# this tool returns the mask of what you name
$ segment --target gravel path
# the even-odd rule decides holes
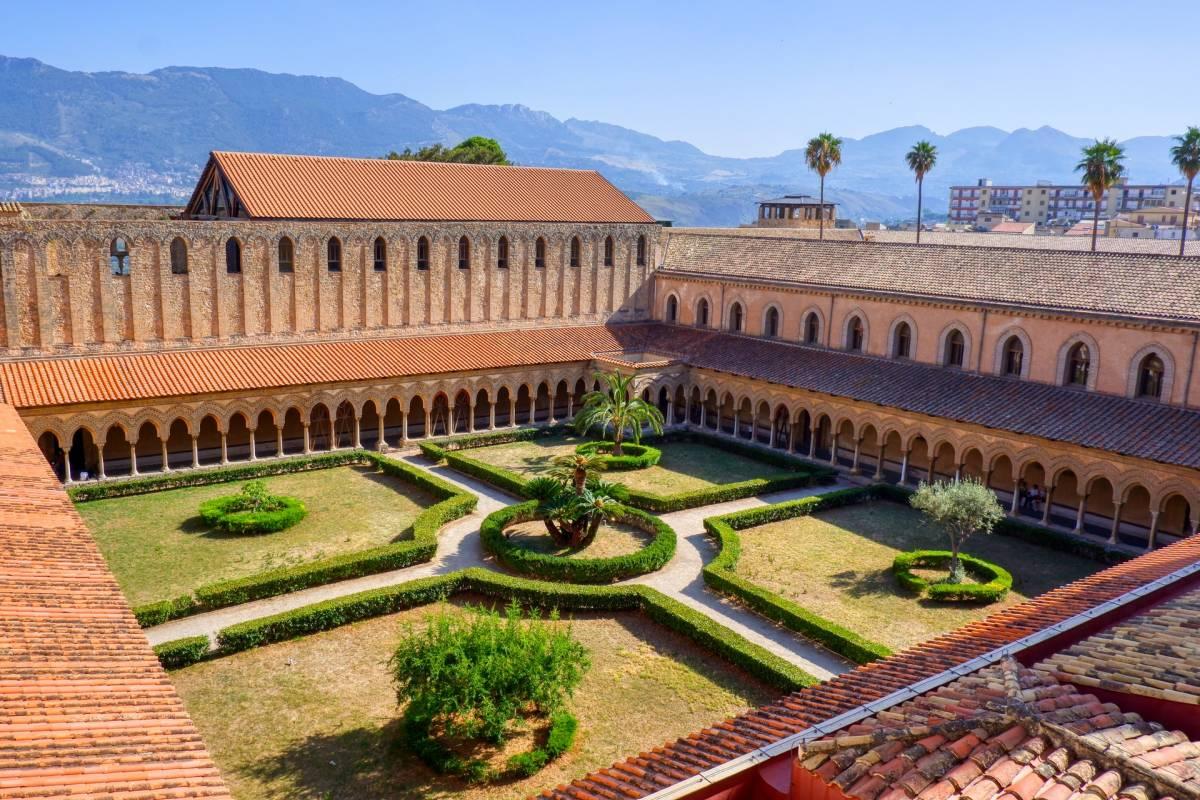
[[[821,680],[852,669],[852,663],[706,589],[700,568],[715,555],[715,547],[704,532],[702,521],[707,517],[824,492],[837,487],[821,486],[772,494],[665,514],[661,517],[677,531],[678,545],[674,558],[662,570],[628,581],[648,585],[698,610],[728,628],[785,659]],[[483,550],[478,533],[480,523],[490,513],[517,500],[509,494],[443,466],[431,466],[420,455],[410,455],[402,459],[480,497],[477,509],[472,514],[448,524],[439,535],[437,552],[433,561],[397,570],[339,582],[191,616],[146,629],[151,645],[189,636],[204,635],[212,638],[224,627],[367,590],[400,584],[419,578],[452,572],[469,567],[499,568]]]

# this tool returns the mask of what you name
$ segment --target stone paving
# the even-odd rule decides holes
[[[722,503],[660,515],[677,533],[678,543],[675,557],[662,570],[627,581],[648,585],[693,608],[822,680],[854,668],[851,663],[794,633],[708,590],[703,583],[701,567],[715,556],[715,547],[703,529],[703,518],[824,492],[840,485],[812,487]],[[367,590],[400,584],[419,578],[448,573],[469,567],[500,569],[483,549],[478,532],[482,520],[494,511],[518,500],[509,494],[443,466],[431,466],[421,455],[404,457],[405,461],[479,496],[478,507],[472,514],[448,524],[439,534],[437,553],[432,561],[410,567],[329,584],[171,621],[145,630],[152,645],[188,636],[204,635],[213,638],[221,628]]]

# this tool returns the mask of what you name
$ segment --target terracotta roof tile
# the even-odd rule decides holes
[[[211,154],[253,218],[371,220],[538,221],[592,223],[654,223],[654,219],[596,171],[442,163],[378,159],[224,152]]]
[[[153,653],[91,537],[12,406],[0,405],[0,798],[97,798],[128,797],[226,798],[230,797],[181,701]]]
[[[1011,248],[892,244],[876,242],[813,241],[797,238],[697,233],[668,229],[664,235],[663,274],[790,284],[798,286],[969,302],[1191,322],[1200,322],[1200,282],[1195,281],[1200,259],[1158,255],[1051,251]]]

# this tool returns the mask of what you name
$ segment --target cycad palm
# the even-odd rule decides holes
[[[1177,144],[1170,149],[1170,158],[1187,180],[1187,188],[1183,216],[1183,225],[1179,256],[1184,256],[1188,227],[1188,219],[1191,206],[1193,183],[1196,176],[1200,171],[1200,128],[1194,126],[1189,128],[1182,136],[1175,137]]]
[[[918,213],[916,241],[919,245],[922,225],[923,181],[925,175],[935,166],[937,155],[936,147],[927,141],[923,140],[916,143],[905,156],[909,169],[915,173],[918,189]]]
[[[819,238],[823,240],[824,222],[824,184],[826,175],[835,167],[841,163],[841,150],[842,140],[827,132],[824,132],[808,141],[805,153],[805,159],[809,168],[816,172],[820,178],[819,218],[820,226]]]
[[[1125,172],[1123,163],[1124,151],[1113,139],[1098,140],[1090,146],[1083,148],[1081,161],[1076,165],[1076,171],[1082,173],[1082,182],[1090,191],[1094,200],[1094,210],[1091,246],[1092,251],[1096,250],[1098,227],[1101,202],[1106,192],[1116,185]]]
[[[661,434],[665,419],[659,409],[641,398],[634,396],[631,390],[632,378],[616,372],[608,373],[597,373],[597,378],[606,385],[602,390],[590,392],[583,397],[581,409],[575,419],[576,429],[582,433],[599,428],[601,435],[611,435],[613,443],[613,455],[622,455],[622,443],[628,431],[635,442],[640,442],[642,427],[650,427],[654,433]]]

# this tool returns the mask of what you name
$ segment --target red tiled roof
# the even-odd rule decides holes
[[[230,796],[171,683],[153,653],[94,542],[14,409],[0,404],[0,798],[226,798]]]
[[[1062,621],[1200,560],[1200,536],[1194,536],[1102,571],[891,656],[787,696],[774,703],[628,759],[564,786],[545,792],[540,796],[560,800],[624,800],[648,795],[862,705],[878,699]]]
[[[837,732],[834,736],[800,745],[798,779],[823,782],[854,800],[1084,800],[1104,800],[1116,796],[1135,800],[1200,794],[1200,746],[1181,731],[1173,731],[1053,678],[1022,667],[1011,660],[985,668]],[[811,785],[798,787],[793,796],[822,797]]]
[[[211,154],[252,217],[289,219],[531,221],[594,223],[654,223],[654,219],[596,171],[426,162],[378,159],[222,152]]]
[[[497,332],[161,352],[122,355],[43,359],[0,363],[0,388],[15,407],[24,408],[110,401],[125,401],[349,381],[384,380],[406,376],[588,361],[594,352],[621,349],[613,327],[590,326],[528,329]]]

